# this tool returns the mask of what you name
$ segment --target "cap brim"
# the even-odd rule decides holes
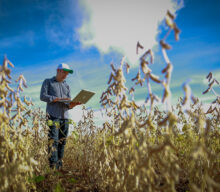
[[[73,74],[73,70],[69,69],[63,69],[63,70],[68,72],[72,74]]]

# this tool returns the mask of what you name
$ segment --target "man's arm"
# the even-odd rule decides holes
[[[68,109],[71,109],[76,106],[78,105],[82,105],[81,104],[80,102],[71,102],[68,107],[70,108]]]
[[[70,89],[69,85],[67,85],[67,91],[68,89],[67,96],[71,101],[71,96]]]
[[[41,88],[40,99],[42,101],[50,103],[55,101],[59,99],[59,98],[56,97],[51,95],[48,95],[49,82],[47,79],[45,80],[44,81]]]
[[[80,102],[70,102],[72,103],[68,103],[67,106],[70,110],[71,109],[78,105],[82,105],[81,104]],[[70,94],[70,90],[69,86],[67,87],[68,91],[67,95],[70,100],[71,98]]]

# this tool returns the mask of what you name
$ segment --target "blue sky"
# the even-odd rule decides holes
[[[8,58],[16,66],[13,70],[13,77],[17,78],[19,74],[24,74],[27,81],[28,87],[25,91],[24,94],[32,98],[35,104],[44,110],[45,106],[39,99],[39,93],[41,84],[44,79],[54,76],[57,65],[62,62],[66,62],[74,69],[75,73],[68,77],[67,81],[71,87],[72,98],[82,89],[94,90],[98,94],[86,105],[97,110],[100,108],[99,101],[100,95],[106,89],[109,76],[111,71],[109,63],[114,62],[116,67],[124,54],[128,54],[128,59],[132,66],[130,74],[126,76],[128,78],[127,87],[134,85],[129,79],[135,77],[138,70],[138,64],[132,63],[132,52],[136,47],[131,44],[141,39],[146,48],[153,48],[156,59],[152,67],[154,73],[160,76],[161,71],[165,64],[162,57],[161,51],[156,42],[162,38],[167,29],[161,22],[166,10],[171,8],[176,14],[176,22],[181,31],[179,42],[175,41],[172,32],[167,40],[171,45],[173,49],[167,52],[174,66],[171,87],[174,104],[179,96],[183,96],[181,84],[191,78],[191,87],[194,95],[201,98],[205,103],[211,100],[215,97],[210,93],[204,96],[201,93],[208,87],[204,77],[211,71],[220,82],[220,39],[218,35],[220,34],[220,1],[216,0],[188,0],[182,1],[160,0],[154,1],[150,0],[130,1],[125,5],[123,0],[119,1],[106,1],[94,0],[92,4],[90,0],[79,1],[75,0],[0,0],[0,58],[2,61],[5,54]],[[147,88],[137,88],[135,99],[138,101],[144,100],[147,95]],[[152,84],[154,93],[155,91],[160,97],[162,93],[162,87]],[[216,87],[216,91],[220,93],[219,88]],[[78,107],[75,111],[80,110]]]

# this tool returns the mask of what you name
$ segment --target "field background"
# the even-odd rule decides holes
[[[60,2],[20,2],[19,6],[3,0],[0,4],[2,26],[7,25],[1,32],[0,40],[1,55],[3,63],[0,67],[1,86],[0,91],[0,191],[220,191],[220,156],[220,131],[219,60],[219,41],[218,34],[219,28],[218,11],[219,3],[214,1],[210,4],[206,2],[172,1],[167,0],[162,2],[141,1],[138,5],[121,1],[117,4],[111,3],[107,5],[96,1],[92,5],[89,1],[77,2],[68,1],[64,4]],[[64,168],[62,172],[50,169],[48,165],[48,140],[47,136],[48,126],[45,116],[45,104],[39,101],[40,88],[43,79],[54,76],[58,62],[66,62],[74,68],[75,74],[66,80],[71,86],[72,96],[81,89],[89,89],[97,92],[95,96],[86,106],[79,106],[70,111],[70,131],[65,149]],[[37,15],[42,19],[44,25],[36,21]],[[11,21],[17,14],[17,22]],[[26,12],[28,6],[33,12]],[[111,10],[115,10],[113,17]],[[148,7],[148,12],[143,8]]]

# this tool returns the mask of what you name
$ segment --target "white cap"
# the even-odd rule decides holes
[[[73,72],[72,68],[71,70],[68,64],[62,63],[60,64],[59,64],[57,69],[63,69],[63,70],[68,72],[72,74]]]

